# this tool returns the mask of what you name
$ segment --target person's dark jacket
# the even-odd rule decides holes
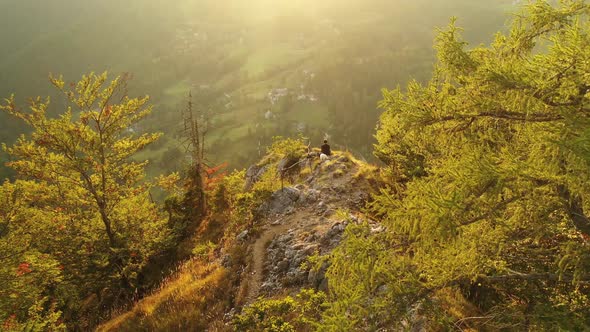
[[[326,143],[321,146],[321,153],[322,153],[328,156],[331,156],[331,150],[330,145],[329,145]]]

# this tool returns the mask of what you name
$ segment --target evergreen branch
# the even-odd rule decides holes
[[[581,105],[586,94],[590,90],[590,86],[586,85],[578,86],[578,95],[573,96],[569,97],[570,101],[564,102],[557,102],[553,101],[549,98],[542,95],[540,91],[534,92],[532,96],[549,106],[556,107],[568,107]]]
[[[559,196],[564,200],[564,204],[566,212],[572,221],[576,229],[585,235],[590,237],[590,220],[584,213],[582,197],[578,195],[573,195],[567,187],[563,185],[559,185],[557,189]]]
[[[564,119],[562,115],[539,114],[528,114],[503,110],[484,112],[475,114],[457,115],[451,115],[435,119],[427,120],[421,124],[425,126],[433,125],[439,123],[453,121],[458,121],[469,120],[470,124],[472,123],[474,118],[490,118],[514,121],[533,122],[548,122],[559,121]],[[469,126],[465,126],[460,128],[455,128],[455,130],[460,130],[465,129]]]
[[[458,225],[461,227],[467,226],[492,216],[493,213],[498,210],[504,208],[509,204],[523,197],[521,196],[516,196],[509,199],[503,201],[497,204],[485,213],[481,215],[464,222],[462,222]]]
[[[515,271],[512,271],[512,273],[501,275],[490,276],[484,275],[478,277],[478,280],[491,283],[502,282],[512,280],[532,281],[536,280],[543,281],[574,282],[581,284],[590,285],[590,276],[585,276],[579,279],[573,277],[573,276],[553,274],[554,273],[523,273]]]

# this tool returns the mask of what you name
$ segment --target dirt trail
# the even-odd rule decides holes
[[[254,242],[250,264],[250,271],[248,275],[242,282],[243,285],[247,285],[247,294],[245,297],[245,303],[252,303],[259,295],[264,278],[264,265],[267,253],[267,245],[277,236],[285,233],[291,229],[299,229],[319,224],[319,217],[313,213],[313,208],[309,206],[307,207],[301,207],[293,214],[288,216],[284,216],[281,224],[267,226],[259,238]],[[328,183],[332,188],[337,187],[344,188],[351,185],[352,175],[358,170],[358,166],[354,164],[349,168],[342,175],[336,178],[332,178]],[[346,204],[345,200],[336,200],[330,200],[337,207],[344,207]],[[264,223],[275,221],[271,219],[267,219]],[[310,186],[305,185],[302,190],[308,189]]]
[[[251,261],[251,271],[246,281],[248,285],[248,291],[246,297],[246,303],[250,303],[258,297],[264,276],[264,262],[266,258],[266,253],[267,245],[277,236],[286,233],[289,229],[302,227],[304,223],[309,220],[310,214],[306,211],[301,211],[301,210],[290,216],[284,217],[282,224],[269,226],[255,242],[253,246]]]

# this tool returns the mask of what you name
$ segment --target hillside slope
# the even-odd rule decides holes
[[[151,295],[141,300],[132,308],[100,326],[97,331],[130,331],[233,330],[232,317],[244,307],[261,297],[270,298],[294,294],[305,288],[327,291],[327,281],[324,276],[325,268],[313,272],[305,263],[311,255],[329,253],[340,241],[348,220],[356,220],[371,193],[377,187],[376,176],[379,170],[375,167],[354,159],[350,154],[337,152],[331,160],[321,163],[314,161],[308,164],[302,160],[301,166],[293,176],[293,184],[276,191],[257,208],[253,224],[204,259],[197,257],[183,264],[176,274],[163,283],[162,287]],[[253,166],[271,173],[276,169],[267,167]],[[379,225],[372,225],[375,232],[380,230]]]
[[[183,158],[179,144],[173,139],[183,125],[178,110],[183,108],[190,90],[199,106],[214,113],[214,122],[208,142],[216,163],[227,162],[233,167],[242,168],[255,161],[258,144],[265,145],[276,135],[295,135],[299,132],[318,141],[327,133],[344,146],[370,159],[374,125],[380,113],[375,106],[381,97],[380,88],[406,84],[412,78],[425,82],[435,59],[431,45],[435,26],[445,26],[450,16],[459,16],[466,27],[468,40],[478,43],[486,42],[489,34],[503,27],[506,0],[497,0],[485,5],[468,0],[394,2],[381,0],[327,1],[270,2],[266,0],[220,2],[208,0],[180,0],[173,3],[164,3],[152,0],[131,0],[122,5],[115,1],[87,1],[82,4],[64,0],[47,3],[31,0],[0,2],[0,20],[11,28],[0,32],[0,39],[6,47],[0,50],[0,98],[15,93],[21,104],[29,96],[53,96],[54,111],[61,109],[60,100],[47,86],[47,73],[63,74],[68,81],[90,72],[133,73],[132,93],[149,94],[156,103],[155,112],[141,126],[140,130],[165,132],[165,138],[144,156],[151,160],[150,175],[176,171],[175,165],[168,162],[173,155],[177,161]],[[25,129],[0,114],[0,142],[12,143]],[[277,89],[289,89],[279,102],[271,102],[267,95]],[[6,169],[0,166],[0,176],[5,176]]]

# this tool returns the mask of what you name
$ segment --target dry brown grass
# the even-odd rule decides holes
[[[184,331],[205,330],[213,320],[218,319],[225,310],[227,290],[230,286],[227,270],[216,264],[205,264],[197,260],[191,260],[184,264],[179,270],[177,274],[164,282],[160,288],[151,295],[137,302],[130,311],[121,314],[98,327],[96,331]]]
[[[239,282],[240,273],[228,271],[217,263],[206,263],[216,261],[215,249],[208,254],[204,250],[202,259],[192,259],[181,265],[177,272],[163,282],[159,288],[150,295],[137,302],[129,311],[122,312],[98,327],[97,331],[177,331],[226,330],[223,320],[223,315],[232,305],[241,304],[249,297],[252,285],[247,282]],[[351,186],[356,180],[355,187],[371,187],[371,182],[376,182],[380,175],[379,168],[358,160],[349,152],[335,151],[332,159],[321,164],[317,158],[312,163],[313,172],[308,166],[301,169],[299,176],[300,180],[319,172],[320,176],[316,181],[347,182],[346,186]],[[194,236],[180,243],[183,252],[193,253],[195,248],[204,244],[213,243],[228,250],[224,252],[229,255],[236,269],[245,266],[249,256],[253,253],[248,250],[246,245],[235,243],[235,234],[228,235],[225,223],[227,215],[214,215],[205,219],[194,230]],[[275,166],[257,183],[255,188],[260,190],[275,191],[279,184],[274,173]],[[252,237],[257,237],[260,225],[254,225],[250,230]],[[244,271],[245,275],[253,271]],[[317,166],[322,168],[316,172]],[[256,270],[262,270],[261,265]]]

